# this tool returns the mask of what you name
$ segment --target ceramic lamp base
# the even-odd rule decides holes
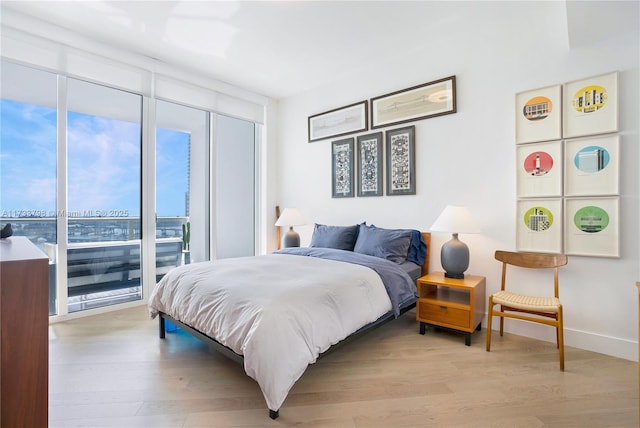
[[[283,248],[296,247],[300,247],[300,237],[298,233],[293,230],[293,227],[290,227],[286,234],[284,235],[282,244]]]
[[[445,272],[445,277],[456,279],[464,279],[464,273],[467,269],[469,265],[469,250],[467,245],[458,239],[458,233],[452,233],[452,239],[443,244],[441,251],[441,264]]]

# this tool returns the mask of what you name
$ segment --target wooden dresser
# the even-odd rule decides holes
[[[48,313],[49,309],[48,260],[47,256],[25,237],[16,236],[0,240],[0,427],[47,427],[48,423]]]

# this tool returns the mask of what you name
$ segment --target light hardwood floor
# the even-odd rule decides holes
[[[429,328],[424,336],[419,335],[414,310],[328,355],[309,367],[290,392],[277,420],[271,420],[257,383],[245,375],[241,365],[210,349],[200,341],[183,332],[168,333],[165,341],[158,338],[156,320],[150,321],[145,306],[107,314],[50,325],[50,427],[275,427],[282,426],[329,427],[638,427],[638,406],[637,363],[567,347],[565,372],[559,371],[556,345],[508,334],[494,336],[491,353],[485,352],[485,330],[472,336],[471,347],[465,347],[462,334]]]

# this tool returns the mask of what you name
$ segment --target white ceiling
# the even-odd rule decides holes
[[[415,47],[416,40],[425,45],[444,40],[451,31],[463,31],[462,19],[473,19],[474,10],[491,8],[497,10],[498,2],[390,1],[189,1],[1,1],[2,7],[46,21],[97,41],[275,98],[282,98],[301,93],[377,65],[381,57],[397,55],[405,47]],[[568,39],[572,45],[579,46],[599,40],[608,35],[638,28],[638,1],[625,2],[567,2],[568,23],[576,15],[576,25],[568,25]],[[584,25],[585,20],[597,18],[598,27]]]

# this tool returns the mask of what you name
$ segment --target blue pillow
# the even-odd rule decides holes
[[[416,230],[412,230],[412,237],[408,252],[407,261],[413,262],[421,266],[424,264],[426,256],[426,244],[424,240],[420,231]]]
[[[421,266],[424,264],[426,256],[426,244],[423,239],[422,234],[419,230],[409,229],[400,229],[407,232],[407,230],[412,233],[411,240],[406,260],[413,263],[417,264]],[[375,225],[370,225],[369,227],[375,228]]]
[[[398,264],[404,263],[407,259],[408,252],[412,236],[412,230],[389,229],[385,229],[360,224],[359,230],[354,250],[354,252],[373,256],[389,260]]]
[[[348,226],[334,226],[318,224],[316,222],[314,229],[310,245],[310,247],[317,247],[338,249],[350,251],[353,251],[356,241],[358,233],[358,225]]]

